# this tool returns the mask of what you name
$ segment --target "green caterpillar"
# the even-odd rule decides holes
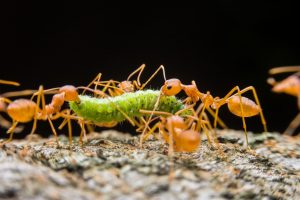
[[[156,102],[161,92],[157,90],[147,90],[143,91],[139,91],[132,93],[126,93],[122,95],[114,97],[104,98],[105,99],[92,97],[85,95],[79,95],[80,103],[72,102],[69,103],[70,107],[77,115],[82,117],[87,120],[95,122],[109,122],[113,121],[120,122],[125,120],[124,115],[118,110],[121,110],[125,113],[131,118],[135,117],[139,117],[145,115],[139,112],[141,109],[146,110],[153,110]],[[173,114],[180,110],[185,108],[184,104],[174,96],[161,96],[157,110],[157,111],[161,111],[168,112]],[[190,114],[188,110],[187,110],[180,114],[184,115]]]

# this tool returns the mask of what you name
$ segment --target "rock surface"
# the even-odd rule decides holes
[[[249,134],[252,150],[246,150],[242,145],[244,138],[243,132],[230,130],[221,130],[219,134],[220,147],[216,149],[216,145],[210,145],[204,138],[198,151],[194,153],[174,153],[174,172],[170,174],[171,161],[167,154],[168,147],[160,141],[151,139],[145,142],[143,149],[139,148],[139,138],[130,136],[126,134],[113,131],[105,131],[100,134],[96,133],[90,134],[83,149],[78,143],[78,138],[74,138],[74,143],[70,151],[68,144],[68,138],[60,136],[60,147],[57,147],[53,139],[39,139],[30,142],[26,140],[14,141],[4,145],[0,149],[0,199],[135,199],[283,199],[300,199],[300,138],[283,136],[275,133],[255,134]]]

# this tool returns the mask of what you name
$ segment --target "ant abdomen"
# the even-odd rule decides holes
[[[258,115],[261,110],[261,108],[253,101],[248,98],[244,97],[241,97],[243,103],[241,104],[239,96],[234,96],[229,99],[227,104],[229,109],[231,113],[240,117],[244,116],[245,117],[250,117]],[[243,116],[242,114],[241,105],[242,105],[243,111]]]
[[[192,130],[184,130],[186,131],[182,131],[174,135],[177,135],[175,136],[174,137],[175,143],[175,147],[176,151],[181,152],[193,152],[197,150],[200,144],[201,140],[200,133],[196,131]]]
[[[34,118],[36,106],[37,106],[36,103],[30,100],[26,99],[17,99],[9,104],[7,108],[7,113],[13,120],[24,123],[31,121]]]

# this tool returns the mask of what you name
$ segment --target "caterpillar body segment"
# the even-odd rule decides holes
[[[106,98],[102,99],[92,97],[84,95],[79,95],[80,101],[79,103],[73,102],[75,101],[70,102],[70,108],[79,116],[96,123],[101,122],[108,122],[115,121],[120,122],[125,120],[126,118],[122,112],[123,112],[131,118],[144,116],[145,114],[140,112],[140,110],[153,110],[156,102],[160,94],[160,90],[146,90],[144,91],[140,91],[129,93],[125,93],[119,96]],[[157,111],[162,111],[171,113],[175,113],[180,110],[184,109],[184,104],[174,96],[161,96],[160,98],[159,105]],[[183,116],[189,114],[188,110],[182,113]]]

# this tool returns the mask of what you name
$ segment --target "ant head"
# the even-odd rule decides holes
[[[64,86],[59,89],[59,93],[64,93],[65,97],[65,101],[78,101],[79,99],[78,93],[76,88],[74,86],[70,85],[65,85],[67,86]]]
[[[171,124],[172,127],[173,125],[173,128],[184,129],[188,128],[187,127],[187,125],[185,123],[183,118],[179,116],[175,115],[173,115],[167,118],[167,122]]]
[[[267,83],[272,86],[275,86],[277,84],[276,80],[272,77],[271,77],[267,79]]]
[[[132,81],[123,81],[119,83],[118,86],[119,88],[126,92],[134,92],[134,84],[133,86]]]
[[[165,82],[161,89],[162,93],[167,96],[170,96],[178,94],[182,89],[181,81],[178,79],[170,79],[166,81]]]
[[[176,150],[182,152],[192,152],[196,151],[199,146],[199,145],[201,141],[200,134],[197,132],[193,130],[185,130],[187,131],[183,131],[177,134],[176,139]],[[174,138],[175,140],[175,137]]]

